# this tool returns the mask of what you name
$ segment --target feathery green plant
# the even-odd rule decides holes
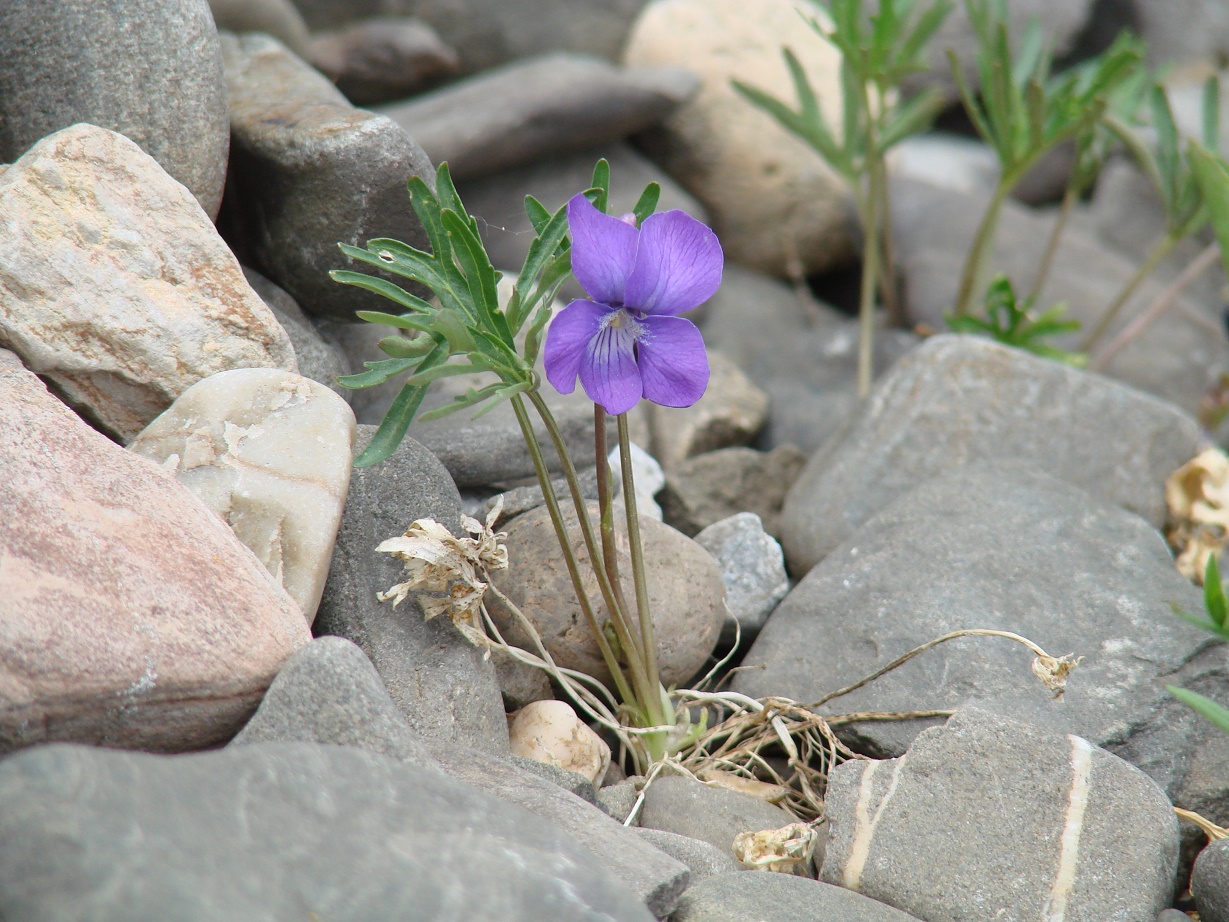
[[[951,313],[945,318],[952,332],[984,335],[1006,345],[1012,346],[1077,367],[1085,365],[1088,357],[1080,353],[1066,351],[1047,344],[1045,339],[1079,330],[1079,321],[1062,319],[1067,307],[1062,304],[1055,305],[1036,315],[1031,312],[1035,296],[1029,296],[1022,301],[1018,300],[1010,279],[1000,274],[992,282],[985,296],[985,320],[969,315],[960,318]]]

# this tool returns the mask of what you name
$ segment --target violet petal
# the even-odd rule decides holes
[[[638,344],[639,367],[643,385],[643,396],[654,403],[670,407],[687,407],[698,401],[705,391],[710,377],[710,371],[706,351],[700,331],[688,319],[659,315],[646,317],[641,320],[645,330]]]
[[[607,322],[590,342],[579,372],[581,382],[587,395],[613,416],[629,411],[638,402],[642,394],[641,378],[634,351],[636,339],[635,327],[626,321],[621,327]],[[625,321],[630,319],[624,314]]]
[[[674,315],[698,306],[710,298],[721,285],[723,254],[716,236],[709,228],[683,211],[675,210],[649,216],[641,228],[635,265],[627,280],[623,303],[648,314]]]
[[[635,264],[639,231],[633,226],[617,218],[602,214],[581,193],[569,200],[567,208],[568,222],[572,238],[571,255],[571,268],[578,282],[595,301],[621,306],[624,302],[626,281]]]
[[[590,342],[601,328],[602,321],[610,312],[609,307],[585,300],[575,300],[555,315],[547,329],[543,352],[543,363],[547,379],[558,392],[565,394],[574,391],[577,376]]]

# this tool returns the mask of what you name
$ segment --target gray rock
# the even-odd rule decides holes
[[[678,463],[669,473],[666,487],[659,495],[665,522],[693,537],[706,527],[741,512],[752,512],[759,516],[766,532],[774,536],[780,533],[779,519],[784,498],[806,463],[806,457],[793,445],[783,445],[769,452],[761,452],[746,448],[728,448],[702,454]]]
[[[718,875],[742,870],[737,862],[727,854],[708,843],[691,837],[654,829],[634,827],[635,834],[656,848],[686,865],[690,871],[692,883]]]
[[[459,182],[458,190],[469,211],[478,218],[479,229],[493,265],[518,269],[523,264],[533,237],[532,227],[525,213],[525,195],[534,195],[552,212],[563,206],[571,197],[589,187],[595,162],[603,157],[610,162],[612,182],[610,213],[621,214],[631,211],[648,182],[659,182],[662,190],[657,211],[680,209],[707,224],[707,216],[702,206],[655,164],[627,144],[612,143],[576,153],[547,157],[519,168]],[[559,299],[588,297],[578,284],[570,279],[561,289]]]
[[[584,775],[558,766],[513,754],[509,756],[510,761],[519,768],[553,783],[569,793],[593,805],[598,806],[597,792],[592,782]]]
[[[259,32],[271,35],[300,57],[306,56],[310,41],[307,25],[292,0],[208,0],[217,29],[236,33]]]
[[[1196,860],[1191,879],[1191,892],[1195,900],[1201,922],[1227,922],[1229,918],[1229,840],[1221,839],[1209,843]]]
[[[757,442],[762,448],[772,449],[785,445],[794,445],[809,454],[819,449],[831,438],[842,431],[856,416],[860,403],[856,393],[858,340],[858,320],[843,320],[791,335],[759,354],[748,369],[748,374],[769,396],[768,420]],[[912,332],[881,327],[875,333],[872,366],[873,374],[878,377],[887,373],[897,361],[920,341]]]
[[[275,39],[258,33],[240,37],[226,36],[223,42],[233,147],[228,184],[228,207],[223,223],[239,255],[290,293],[308,314],[353,321],[356,309],[384,310],[388,302],[370,292],[331,281],[328,271],[348,265],[337,243],[360,245],[374,237],[392,237],[417,247],[427,247],[426,237],[409,206],[405,183],[410,176],[432,177],[434,171],[421,149],[404,130],[385,117],[351,107],[326,78],[295,57]]]
[[[362,321],[350,322],[334,322],[326,319],[308,318],[326,345],[339,354],[345,376],[366,371],[365,362],[388,359],[388,355],[378,348],[379,340],[389,336],[398,335],[397,331],[387,326]],[[403,378],[393,378],[383,384],[361,389],[344,388],[359,424],[378,425],[402,387]]]
[[[6,3],[0,6],[0,35],[4,35],[4,53],[0,58],[0,162],[12,162],[41,138],[83,121],[125,135],[161,164],[169,174],[189,189],[211,219],[217,215],[226,174],[228,144],[227,103],[216,32],[206,0],[134,0],[120,9],[106,10],[80,0],[49,0],[40,4]]]
[[[782,828],[796,820],[785,810],[752,796],[712,785],[705,784],[680,775],[660,776],[650,783],[637,821],[641,827],[671,832],[707,842],[733,859],[733,842],[738,833]]]
[[[560,789],[557,785],[519,767],[511,761],[493,757],[487,754],[450,746],[433,750],[447,774],[456,779],[507,802],[523,808],[564,831],[601,862],[604,867],[638,894],[656,917],[663,918],[671,912],[688,883],[690,875],[686,866],[647,844],[600,809]]]
[[[904,279],[904,309],[909,321],[941,329],[957,295],[963,264],[988,198],[985,194],[966,195],[917,183],[898,182],[892,185],[893,223],[899,267]],[[1170,401],[1189,412],[1197,412],[1205,390],[1229,367],[1229,349],[1218,302],[1204,304],[1185,296],[1099,371]],[[1064,233],[1050,274],[1038,297],[1039,308],[1064,303],[1069,308],[1066,316],[1083,324],[1083,329],[1046,341],[1067,350],[1079,348],[1106,308],[1137,269],[1137,263],[1118,254],[1073,226]],[[1011,277],[1019,294],[1029,291],[1055,219],[1008,201],[1002,211],[987,271]],[[1101,350],[1160,294],[1164,284],[1152,279],[1141,286],[1096,346]],[[973,309],[979,316],[985,313],[979,292]],[[1093,368],[1100,359],[1094,350]]]
[[[999,178],[999,161],[993,150],[981,140],[941,131],[934,131],[908,137],[892,149],[890,172],[893,178],[903,178],[965,193],[972,193],[980,190],[992,192]]]
[[[886,762],[848,761],[830,771],[826,799],[830,839],[820,879],[861,892],[924,919],[1053,919],[1151,922],[1170,901],[1178,848],[1177,820],[1166,797],[1144,773],[1087,741],[974,709],[960,711],[943,727],[922,732],[904,757]]]
[[[309,49],[303,56],[332,80],[351,102],[360,105],[403,98],[437,79],[455,72],[460,64],[456,52],[442,41],[430,26],[416,19],[401,17],[379,17],[359,21],[346,28],[314,36]]]
[[[226,920],[371,919],[650,920],[641,900],[569,836],[538,817],[433,771],[357,749],[301,743],[262,743],[198,755],[170,757],[53,745],[18,754],[0,764],[0,910],[5,917],[39,922],[66,919],[216,922]]]
[[[670,922],[915,922],[915,918],[860,894],[832,885],[787,874],[760,872],[719,875],[700,882],[688,888]]]
[[[453,742],[500,753],[507,752],[507,729],[494,666],[443,617],[428,622],[412,597],[398,607],[377,600],[376,594],[403,580],[402,564],[390,555],[376,554],[374,549],[381,541],[402,534],[416,518],[431,517],[452,529],[459,525],[460,501],[454,484],[431,453],[409,438],[391,457],[377,466],[354,469],[328,578],[314,626],[316,635],[339,635],[356,643],[374,664],[389,692],[414,729],[427,743]],[[361,426],[355,451],[362,451],[374,431],[372,427]]]
[[[1052,655],[1081,654],[1086,660],[1071,675],[1061,704],[1028,673],[1029,652],[1004,638],[963,637],[924,653],[867,686],[826,705],[827,712],[896,711],[974,705],[1084,737],[1140,767],[1170,793],[1174,793],[1202,736],[1192,713],[1187,715],[1162,685],[1225,682],[1227,651],[1169,611],[1172,602],[1191,612],[1203,610],[1199,592],[1177,572],[1162,537],[1142,519],[1019,461],[970,464],[927,482],[884,508],[819,564],[778,607],[744,660],[744,665],[766,664],[766,670],[740,672],[732,688],[753,696],[773,694],[809,702],[864,677],[914,647],[954,629],[983,628],[1014,631],[1038,643]],[[841,730],[862,751],[891,757],[902,753],[924,722],[868,722]]]
[[[639,793],[636,788],[634,781],[628,779],[601,788],[598,793],[598,804],[607,814],[620,823],[625,822],[635,806]]]
[[[326,341],[288,293],[253,269],[244,268],[243,273],[248,282],[273,313],[287,334],[292,345],[300,374],[328,387],[349,403],[354,392],[337,383],[337,376],[351,373],[345,358],[338,346]]]
[[[1129,0],[1136,30],[1147,43],[1149,62],[1156,66],[1222,59],[1229,50],[1229,11],[1219,0],[1173,0],[1160,7],[1145,0]]]
[[[1162,911],[1156,918],[1156,922],[1190,922],[1191,916],[1179,910],[1172,908],[1162,910]]]
[[[686,70],[620,68],[594,57],[557,53],[534,56],[475,76],[405,102],[377,109],[410,132],[434,163],[447,161],[454,178],[479,176],[533,162],[546,155],[564,154],[618,141],[652,125],[695,92],[699,81]]]
[[[973,336],[936,336],[901,359],[871,393],[864,412],[845,433],[812,457],[786,497],[782,515],[782,541],[791,573],[800,576],[880,509],[915,485],[970,461],[1003,458],[1025,461],[1161,525],[1165,519],[1164,478],[1196,454],[1200,441],[1199,424],[1173,406],[1107,379]]]
[[[352,643],[340,637],[324,636],[311,641],[288,659],[270,686],[255,714],[229,745],[236,746],[267,742],[306,742],[355,747],[425,767],[434,767],[435,761],[392,700],[370,660]]]
[[[741,629],[742,637],[749,642],[760,630],[773,610],[789,591],[790,583],[785,570],[783,553],[779,543],[765,532],[759,516],[750,512],[742,512],[706,527],[695,538],[696,542],[709,551],[720,566],[726,591],[727,616],[722,631],[722,643],[732,642],[737,629]]]
[[[1222,827],[1229,826],[1229,734],[1201,719],[1197,724],[1198,741],[1194,743],[1190,757],[1186,760],[1185,773],[1177,787],[1170,792],[1172,801],[1207,818]],[[1188,881],[1194,861],[1207,843],[1207,836],[1194,823],[1184,822],[1180,824],[1182,840],[1178,881]],[[1206,681],[1191,689],[1226,704],[1225,688],[1219,682]]]

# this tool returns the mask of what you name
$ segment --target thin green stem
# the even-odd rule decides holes
[[[611,472],[608,459],[609,454],[606,434],[607,415],[605,410],[600,404],[594,403],[595,454],[599,511],[599,524],[602,552],[602,562],[611,585],[620,611],[626,621],[630,622],[630,609],[625,598],[619,573],[617,550],[614,528],[614,506],[611,491]]]
[[[1001,177],[975,234],[972,245],[962,271],[954,312],[955,317],[964,319],[969,313],[975,292],[983,275],[993,244],[998,221],[1003,204],[1015,182],[1006,174]]]
[[[646,575],[631,460],[630,437],[626,413],[617,416],[623,496],[625,507],[629,544],[641,638],[648,680],[651,686],[660,688],[655,631],[651,616]]]
[[[576,472],[556,420],[538,391],[530,391],[527,395],[542,419],[562,464],[570,490],[584,542],[616,635],[625,652],[633,686],[639,694],[624,696],[624,702],[640,707],[651,725],[659,724],[662,713],[659,688],[648,685],[644,663],[638,655],[637,643],[631,632],[624,611],[620,609],[611,583],[603,567],[597,564],[602,556],[591,524]]]
[[[1075,203],[1079,197],[1079,193],[1074,176],[1065,191],[1056,221],[1052,229],[1044,252],[1029,292],[1025,300],[1036,299],[1049,276],[1058,247],[1058,243],[1064,231]]]
[[[575,592],[583,614],[595,638],[603,659],[611,673],[621,699],[625,701],[635,700],[632,689],[623,670],[599,625],[584,586],[578,563],[572,550],[565,523],[543,455],[532,426],[521,395],[515,395],[511,402],[531,457]],[[573,472],[570,483],[575,479]],[[530,392],[531,399],[535,394]]]
[[[896,258],[891,219],[890,196],[890,186],[883,156],[878,156],[877,160],[880,174],[880,206],[881,212],[879,222],[882,251],[882,262],[879,277],[880,296],[887,312],[889,323],[893,326],[903,325],[905,319],[896,283]]]
[[[1123,307],[1140,286],[1181,240],[1180,236],[1171,233],[1162,238],[1109,305],[1105,308],[1096,325],[1080,346],[1081,351],[1091,352],[1092,348],[1107,331]]]
[[[873,378],[873,345],[875,314],[875,294],[879,279],[879,257],[880,249],[879,216],[880,187],[882,176],[877,164],[876,137],[874,117],[871,113],[868,87],[864,81],[861,86],[863,110],[868,114],[865,143],[866,147],[865,169],[867,177],[867,192],[861,203],[861,217],[863,225],[863,256],[859,303],[859,341],[857,367],[857,394],[860,399],[868,396]]]

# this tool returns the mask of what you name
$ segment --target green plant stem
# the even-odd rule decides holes
[[[640,707],[649,725],[656,726],[664,723],[664,713],[658,687],[650,686],[636,639],[631,633],[628,621],[618,604],[616,595],[603,567],[596,563],[603,558],[592,528],[576,473],[557,423],[540,393],[534,390],[526,394],[543,421],[561,462],[570,491],[587,552],[613,627],[626,655],[631,678],[631,685],[638,693],[625,695],[623,699],[627,704]],[[566,531],[560,531],[563,545],[567,545]],[[595,620],[590,626],[601,637]]]
[[[873,378],[873,344],[875,313],[875,295],[879,280],[879,264],[880,244],[879,225],[881,186],[884,176],[878,165],[874,116],[868,118],[866,134],[866,159],[867,189],[864,197],[859,196],[863,233],[863,258],[859,302],[859,341],[857,367],[857,394],[860,399],[868,396]],[[867,87],[862,84],[863,110],[871,113]]]
[[[521,395],[517,395],[510,399],[530,454],[577,598],[590,629],[593,633],[603,659],[611,673],[621,699],[625,701],[635,700],[631,686],[613,650],[599,626],[590,601],[584,587],[578,563],[572,550],[563,517],[541,449],[531,423]]]
[[[1055,224],[1052,229],[1044,252],[1029,292],[1025,299],[1027,301],[1036,299],[1049,276],[1058,247],[1058,243],[1067,224],[1075,203],[1079,197],[1079,192],[1073,179],[1066,188]]]
[[[625,509],[630,553],[641,637],[648,680],[651,687],[660,688],[655,630],[651,615],[642,543],[631,461],[630,438],[627,416],[625,412],[617,416],[623,498]]]
[[[993,246],[998,220],[1004,203],[1015,183],[1009,174],[1003,174],[989,203],[976,232],[970,251],[963,268],[954,313],[957,318],[963,318],[968,315],[973,298]]]
[[[608,460],[609,455],[606,430],[607,415],[603,406],[594,403],[595,454],[599,511],[599,523],[603,564],[621,610],[626,614],[629,610],[623,594],[618,568],[617,549],[614,532],[614,515],[610,484],[611,472]]]
[[[1107,331],[1123,307],[1143,282],[1169,254],[1182,237],[1172,232],[1161,239],[1141,265],[1102,313],[1096,325],[1081,344],[1081,351],[1090,352],[1095,344]]]
[[[904,324],[904,314],[896,284],[896,258],[891,221],[890,190],[884,157],[880,156],[877,161],[880,174],[880,238],[882,245],[882,261],[879,273],[879,282],[880,296],[887,312],[889,325],[900,326]]]

